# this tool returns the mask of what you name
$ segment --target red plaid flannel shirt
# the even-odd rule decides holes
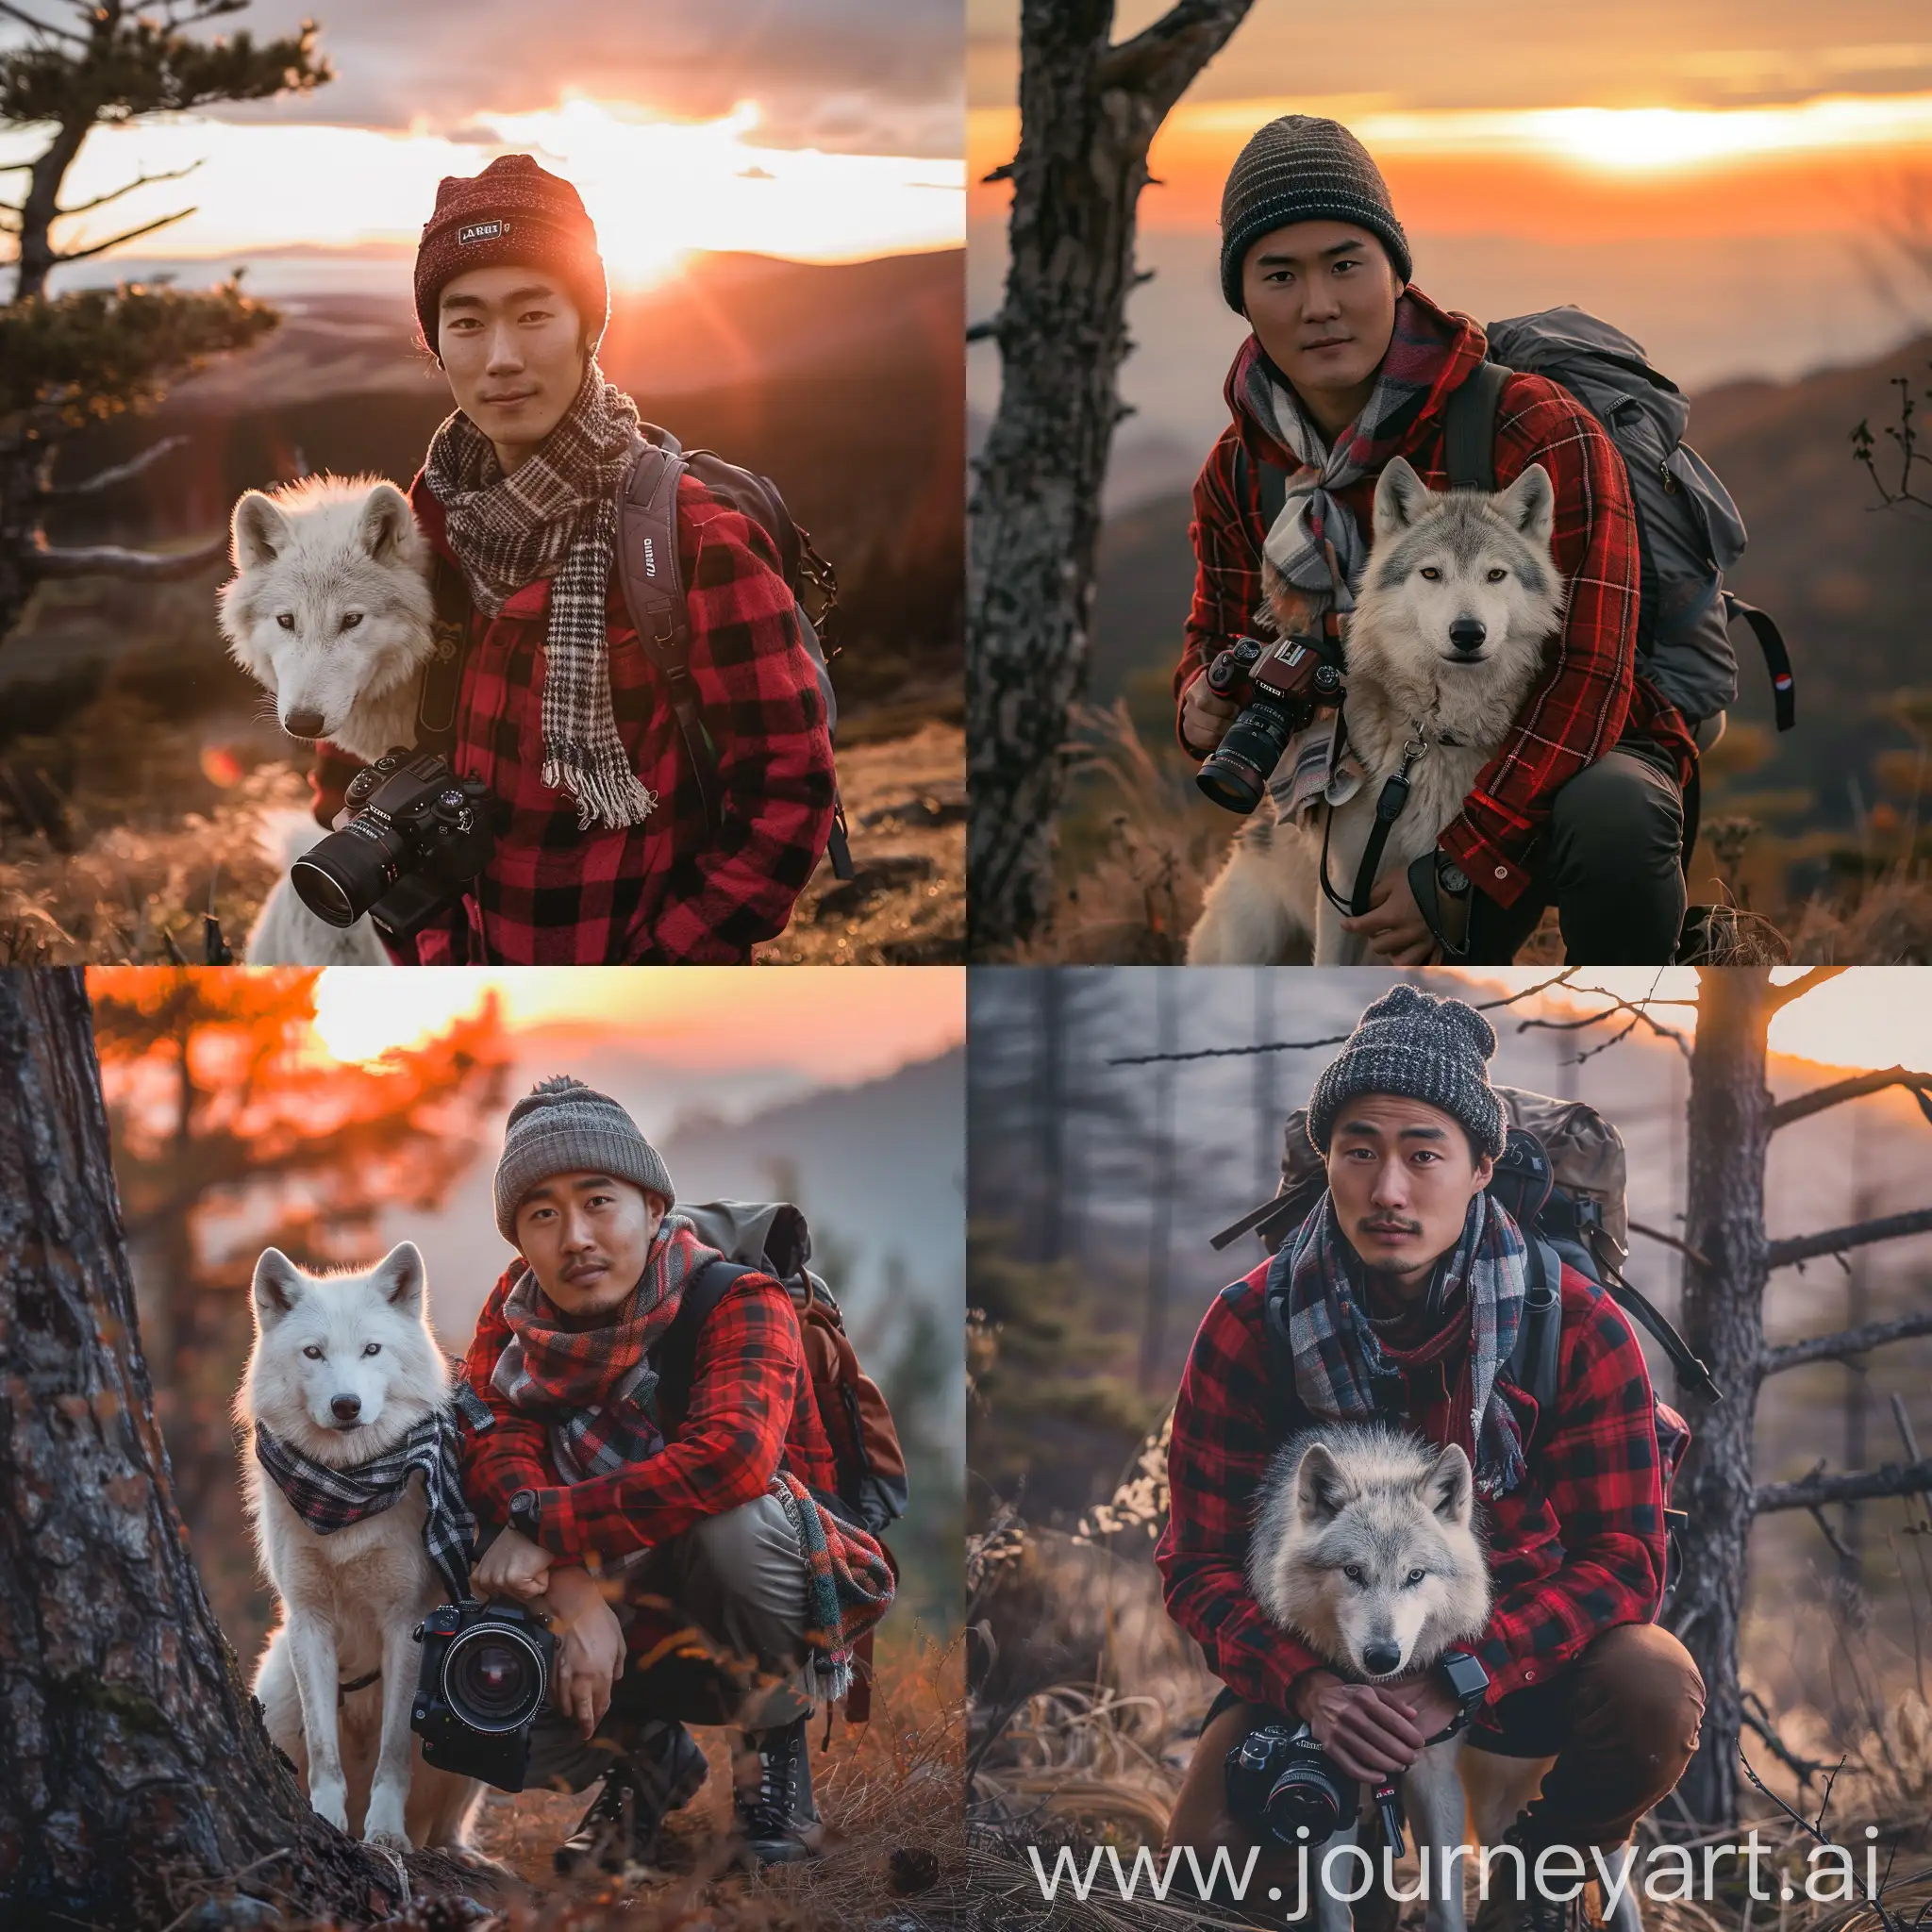
[[[509,817],[491,862],[448,928],[428,927],[398,958],[402,963],[747,963],[754,943],[782,931],[830,836],[834,799],[834,760],[815,669],[799,637],[792,597],[767,533],[686,474],[680,483],[676,531],[691,626],[689,666],[706,726],[718,749],[722,824],[714,838],[663,680],[636,638],[614,569],[608,595],[608,664],[615,719],[634,770],[660,802],[639,826],[579,830],[575,802],[542,783],[541,687],[550,585],[541,579],[515,592],[493,621],[475,611],[458,701],[453,767],[483,779]],[[330,824],[359,761],[325,745],[312,777],[317,819]],[[442,509],[420,475],[409,491],[420,525],[449,561]]]
[[[546,1424],[515,1408],[491,1380],[511,1331],[501,1309],[520,1269],[500,1277],[479,1316],[461,1372],[494,1417],[489,1430],[461,1425],[461,1465],[466,1498],[482,1524],[500,1527],[508,1522],[510,1500],[522,1490],[534,1491],[538,1502],[537,1539],[561,1564],[608,1563],[673,1539],[705,1517],[723,1513],[760,1497],[780,1466],[815,1490],[837,1490],[836,1465],[808,1380],[799,1323],[784,1286],[763,1274],[745,1275],[727,1289],[698,1332],[688,1407],[660,1415],[667,1446],[645,1461],[574,1485],[561,1481],[551,1457]]]
[[[1547,1681],[1595,1637],[1617,1624],[1651,1622],[1664,1581],[1665,1532],[1651,1384],[1641,1348],[1617,1304],[1586,1277],[1565,1266],[1557,1413],[1543,1420],[1528,1448],[1526,1475],[1514,1491],[1484,1505],[1494,1602],[1487,1630],[1474,1650],[1491,1674],[1487,1703]],[[1285,1709],[1295,1679],[1322,1661],[1306,1644],[1270,1623],[1255,1601],[1244,1574],[1254,1494],[1280,1436],[1270,1424],[1263,1311],[1267,1263],[1213,1300],[1196,1334],[1174,1408],[1169,1464],[1172,1513],[1156,1552],[1169,1612],[1203,1647],[1210,1669],[1243,1700]],[[1454,1440],[1445,1410],[1462,1363],[1454,1357],[1408,1370],[1408,1424],[1432,1442]],[[1536,1412],[1532,1397],[1511,1391],[1527,1437]]]
[[[1501,905],[1512,905],[1529,884],[1528,850],[1549,816],[1554,792],[1625,737],[1650,737],[1677,758],[1680,780],[1687,779],[1696,753],[1683,718],[1635,670],[1640,583],[1635,520],[1624,461],[1603,429],[1575,398],[1545,378],[1519,373],[1503,390],[1493,454],[1497,487],[1507,487],[1533,461],[1542,462],[1555,487],[1554,557],[1568,588],[1565,620],[1508,741],[1483,773],[1439,843],[1478,888]],[[1251,337],[1230,372],[1226,392],[1232,417],[1197,477],[1191,531],[1197,561],[1196,583],[1174,688],[1177,701],[1216,655],[1250,629],[1262,600],[1259,468],[1265,462],[1293,473],[1299,462],[1268,437],[1241,404],[1238,374],[1257,349]],[[1487,338],[1466,316],[1443,317],[1457,337],[1428,397],[1399,449],[1432,491],[1448,488],[1442,409],[1447,397],[1481,362]],[[1337,493],[1370,534],[1377,471]],[[1247,491],[1238,503],[1236,450],[1246,445]],[[1407,295],[1433,308],[1412,286]]]

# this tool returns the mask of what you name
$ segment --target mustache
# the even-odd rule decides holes
[[[1373,1216],[1364,1218],[1357,1223],[1357,1231],[1365,1233],[1396,1232],[1420,1235],[1424,1230],[1419,1221],[1395,1216]]]

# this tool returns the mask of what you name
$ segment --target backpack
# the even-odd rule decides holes
[[[1525,1302],[1507,1368],[1508,1379],[1536,1402],[1538,1428],[1557,1399],[1561,1341],[1560,1273],[1566,1263],[1607,1291],[1618,1306],[1648,1330],[1669,1357],[1680,1381],[1713,1402],[1724,1399],[1706,1366],[1674,1325],[1621,1272],[1627,1254],[1626,1165],[1624,1144],[1616,1129],[1589,1105],[1498,1085],[1507,1119],[1506,1143],[1489,1188],[1522,1227],[1529,1251]],[[1325,1167],[1307,1135],[1307,1109],[1296,1109],[1286,1121],[1281,1185],[1274,1198],[1211,1239],[1217,1252],[1252,1229],[1274,1253],[1294,1233],[1327,1189]],[[1653,1420],[1666,1503],[1692,1438],[1683,1415],[1653,1392]],[[1292,1389],[1292,1362],[1284,1322],[1271,1300],[1264,1323],[1271,1391]],[[1674,1591],[1681,1560],[1678,1539],[1686,1512],[1665,1507],[1669,1545],[1664,1600]]]

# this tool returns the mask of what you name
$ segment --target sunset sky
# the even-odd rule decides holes
[[[529,150],[578,186],[598,226],[615,282],[646,285],[691,249],[741,250],[831,261],[958,243],[963,221],[958,15],[953,0],[572,0],[567,9],[535,9],[505,0],[474,0],[459,10],[375,0],[341,0],[318,8],[262,0],[238,24],[261,36],[289,29],[313,9],[338,78],[310,96],[94,132],[68,178],[64,200],[77,204],[137,176],[203,163],[190,179],[147,187],[56,236],[71,247],[192,203],[198,213],[138,245],[142,261],[208,258],[290,247],[383,251],[414,244],[441,175],[475,173],[499,152]],[[0,137],[0,161],[21,158],[41,144],[32,134]],[[0,25],[0,45],[21,33]]]

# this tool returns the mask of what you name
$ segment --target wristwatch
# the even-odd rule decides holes
[[[530,1488],[514,1492],[508,1507],[508,1524],[527,1538],[535,1540],[539,1515],[538,1492]]]
[[[1436,875],[1440,890],[1451,897],[1465,898],[1472,891],[1472,882],[1466,874],[1445,854],[1439,851],[1436,856]]]
[[[1486,1668],[1473,1654],[1452,1648],[1437,1659],[1437,1666],[1447,1679],[1451,1690],[1459,1702],[1457,1711],[1447,1727],[1427,1741],[1432,1744],[1454,1736],[1467,1725],[1487,1696],[1491,1680]]]

